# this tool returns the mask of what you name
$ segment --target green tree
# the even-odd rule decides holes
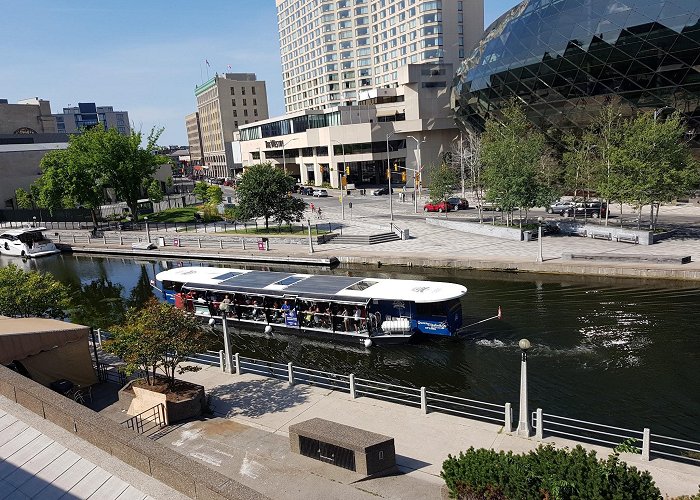
[[[660,204],[687,194],[689,190],[697,184],[700,177],[700,171],[685,140],[686,127],[680,114],[676,112],[665,120],[657,120],[652,113],[642,113],[624,123],[622,130],[622,138],[613,155],[618,164],[624,187],[621,200],[633,205],[638,209],[637,227],[641,225],[642,208],[647,205],[651,206],[650,225],[651,230],[655,227]]]
[[[199,198],[203,203],[207,203],[209,199],[208,196],[209,195],[208,190],[209,186],[205,182],[201,181],[196,183],[194,187],[192,192],[196,198]]]
[[[141,310],[133,308],[128,311],[124,323],[111,327],[112,338],[103,345],[106,350],[125,360],[129,374],[139,369],[144,373],[148,384],[153,386],[159,369],[165,375],[169,388],[174,385],[176,375],[189,371],[198,371],[202,367],[184,367],[180,366],[188,357],[205,350],[211,340],[198,319],[191,314],[167,304],[158,302],[155,298],[151,298]]]
[[[164,194],[161,188],[160,182],[156,179],[153,179],[149,182],[147,191],[148,197],[152,202],[156,203],[160,203],[164,198]]]
[[[515,207],[525,207],[526,211],[542,202],[550,187],[543,185],[541,175],[542,157],[545,152],[545,137],[529,123],[521,107],[512,101],[501,110],[502,116],[501,120],[491,119],[487,121],[485,131],[482,137],[482,162],[484,166],[484,183],[487,189],[486,196],[487,200],[496,202],[506,211],[512,213]]]
[[[238,184],[237,191],[239,204],[237,208],[240,216],[245,219],[263,217],[265,221],[265,228],[268,229],[271,218],[281,223],[296,221],[300,219],[306,206],[304,201],[289,195],[295,184],[295,179],[268,163],[251,166],[246,170]]]
[[[431,170],[430,175],[429,196],[432,203],[439,203],[445,201],[453,192],[458,181],[458,176],[453,166],[443,163],[438,167]],[[447,218],[447,210],[445,210],[445,215]]]
[[[13,264],[0,268],[0,315],[15,317],[39,317],[62,318],[66,316],[66,311],[71,305],[69,288],[57,280],[50,274],[33,271],[24,271]]]
[[[30,209],[34,206],[32,198],[29,192],[21,188],[15,189],[15,196],[18,208],[26,209]]]
[[[222,203],[223,199],[223,192],[220,186],[216,185],[212,185],[207,188],[207,203],[214,205],[218,205]]]

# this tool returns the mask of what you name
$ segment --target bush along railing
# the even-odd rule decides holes
[[[641,431],[581,420],[545,413],[541,409],[537,409],[532,415],[532,425],[535,432],[535,437],[540,440],[549,435],[571,438],[579,441],[611,447],[620,452],[626,452],[640,454],[643,460],[648,460],[653,456],[700,465],[700,442],[680,439],[651,433],[649,428],[645,428]]]

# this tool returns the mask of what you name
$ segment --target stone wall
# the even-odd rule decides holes
[[[117,423],[47,388],[0,365],[0,394],[15,402],[110,454],[129,465],[194,499],[229,500],[261,500],[267,497],[207,467],[160,444],[126,429]]]
[[[515,241],[522,241],[522,231],[517,227],[506,227],[493,225],[486,223],[481,224],[461,221],[452,221],[448,219],[432,218],[426,218],[426,223],[438,226],[473,234],[476,234]]]

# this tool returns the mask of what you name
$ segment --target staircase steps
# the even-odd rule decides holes
[[[371,245],[393,241],[399,240],[400,238],[396,233],[389,232],[370,235],[337,235],[326,243],[333,244],[360,245]]]

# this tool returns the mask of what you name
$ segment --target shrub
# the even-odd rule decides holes
[[[467,452],[461,452],[459,457],[448,456],[444,463],[441,475],[449,488],[451,497],[465,500],[474,498],[531,500],[548,499],[587,499],[614,498],[622,500],[629,499],[661,499],[660,492],[649,473],[640,471],[620,461],[617,455],[612,455],[605,460],[599,460],[594,451],[587,452],[581,445],[573,449],[557,449],[549,444],[527,454],[515,455],[511,452],[496,452],[492,450],[470,448]]]

